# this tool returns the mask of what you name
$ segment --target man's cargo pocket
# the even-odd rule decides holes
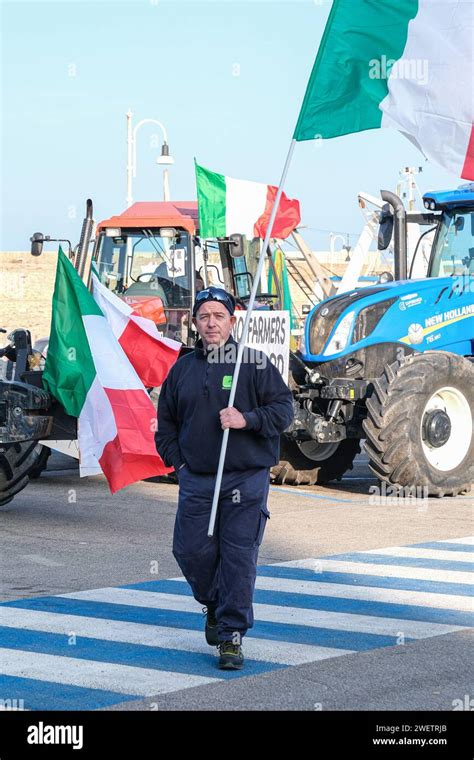
[[[255,546],[260,546],[262,542],[267,521],[270,517],[270,514],[266,506],[260,506],[260,515],[258,528],[257,535],[255,543]]]

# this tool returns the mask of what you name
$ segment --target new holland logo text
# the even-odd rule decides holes
[[[474,314],[474,304],[470,304],[466,306],[459,307],[446,311],[442,314],[438,314],[428,318],[425,321],[425,326],[430,327],[438,325],[444,322],[450,321]]]

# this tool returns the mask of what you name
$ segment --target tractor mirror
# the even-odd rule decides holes
[[[392,237],[394,220],[390,208],[389,204],[385,204],[382,209],[380,217],[377,246],[379,250],[386,250],[390,243]]]
[[[31,243],[31,255],[36,256],[41,256],[43,248],[44,236],[42,233],[34,233],[30,239]]]
[[[244,243],[243,234],[233,234],[229,236],[229,252],[232,258],[240,258],[245,256]]]

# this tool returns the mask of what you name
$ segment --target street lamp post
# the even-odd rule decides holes
[[[161,130],[163,134],[163,144],[161,150],[161,155],[155,160],[158,164],[164,166],[163,179],[163,196],[165,201],[170,201],[168,169],[167,166],[172,165],[175,161],[169,154],[169,147],[167,135],[165,128],[160,122],[154,119],[142,119],[133,129],[132,124],[132,118],[133,114],[130,109],[126,112],[127,124],[127,208],[133,203],[132,188],[132,184],[133,180],[136,176],[136,141],[138,129],[146,123],[152,123],[158,126]]]

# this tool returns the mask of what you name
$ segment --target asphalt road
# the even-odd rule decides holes
[[[25,709],[171,710],[245,710],[448,710],[474,703],[472,676],[472,580],[473,499],[469,496],[380,504],[369,491],[376,483],[361,456],[349,476],[331,487],[271,487],[268,507],[271,515],[261,549],[255,599],[255,626],[244,640],[245,670],[226,674],[216,668],[216,652],[203,641],[201,607],[190,596],[170,549],[177,498],[176,485],[145,482],[128,487],[112,497],[102,476],[80,480],[72,459],[53,454],[46,472],[0,511],[1,600],[0,699],[23,699]]]

